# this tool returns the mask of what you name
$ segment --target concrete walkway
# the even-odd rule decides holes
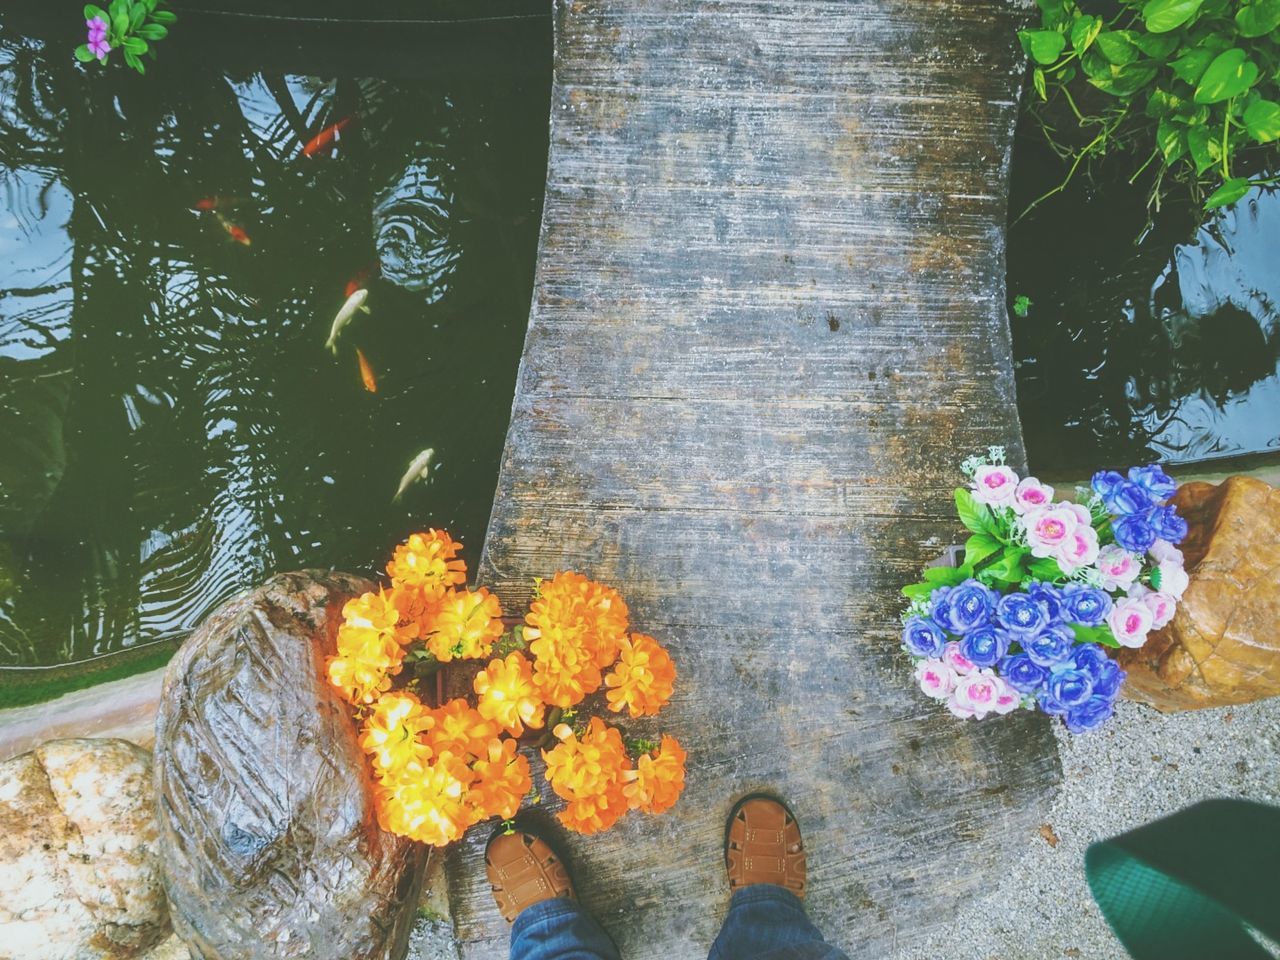
[[[628,960],[704,957],[727,905],[719,859],[725,818],[735,796],[773,788],[792,801],[813,849],[811,913],[854,958],[879,957],[948,919],[1036,834],[1060,774],[1054,740],[1044,719],[1026,715],[986,724],[954,722],[916,692],[897,645],[898,587],[953,534],[952,489],[964,454],[1001,442],[1020,458],[1004,291],[1006,184],[1021,65],[1014,35],[1024,9],[998,0],[843,2],[739,0],[562,0],[558,5],[551,157],[534,302],[504,463],[479,581],[496,585],[511,610],[527,601],[532,577],[571,567],[621,588],[638,627],[670,644],[681,672],[676,699],[660,720],[690,751],[688,791],[675,812],[656,819],[632,816],[606,835],[569,842],[588,905],[606,922]],[[453,910],[464,956],[503,957],[508,933],[484,886],[479,832],[451,857]]]

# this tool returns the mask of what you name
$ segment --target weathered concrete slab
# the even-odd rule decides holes
[[[674,813],[657,819],[632,817],[607,835],[570,843],[584,898],[633,959],[703,957],[726,908],[720,853],[725,815],[742,792],[769,787],[790,798],[811,846],[812,914],[853,957],[878,957],[925,925],[941,923],[1032,836],[1060,771],[1047,725],[1031,715],[983,724],[954,722],[915,693],[896,644],[897,587],[947,539],[957,459],[997,441],[1020,457],[1004,293],[1006,183],[1020,67],[1013,33],[1024,11],[1011,0],[716,2],[709,0],[563,0],[557,3],[557,50],[548,187],[533,310],[481,580],[496,585],[513,610],[527,598],[529,579],[568,566],[622,589],[640,625],[672,645],[681,673],[676,700],[661,719],[691,751],[688,792]],[[507,933],[483,883],[479,835],[453,854],[454,911],[465,956],[504,956]]]

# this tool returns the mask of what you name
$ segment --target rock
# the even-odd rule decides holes
[[[1173,620],[1138,649],[1120,651],[1117,658],[1129,673],[1125,695],[1167,711],[1244,703],[1280,694],[1280,516],[1280,491],[1253,477],[1233,476],[1216,486],[1198,481],[1181,486],[1172,500],[1191,528],[1182,546],[1190,582]]]
[[[165,881],[176,931],[199,960],[261,960],[302,957],[312,960],[398,960],[403,957],[421,884],[426,848],[381,831],[375,822],[370,779],[350,709],[323,677],[325,656],[333,652],[343,602],[373,585],[348,574],[312,572],[281,575],[217,608],[183,646],[167,670],[157,722],[155,760]]]
[[[50,741],[0,765],[0,960],[90,960],[137,957],[169,935],[170,925],[157,854],[158,833],[154,806],[150,755],[133,744],[118,739],[67,739]]]

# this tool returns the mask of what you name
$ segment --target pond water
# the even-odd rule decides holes
[[[322,566],[374,574],[395,543],[415,527],[444,526],[463,540],[470,563],[477,561],[493,495],[529,307],[545,174],[551,48],[549,18],[529,19],[497,40],[485,26],[305,24],[276,37],[243,22],[223,26],[189,16],[175,27],[146,76],[74,63],[70,52],[84,30],[77,7],[19,22],[17,12],[0,11],[0,494],[0,665],[63,664],[182,638],[219,601],[279,570]],[[336,314],[353,288],[367,289],[367,305],[338,336],[336,356],[324,348]],[[428,448],[434,451],[428,472],[395,497],[407,465]],[[346,121],[333,143],[303,151],[316,134]]]
[[[1032,300],[1025,319],[1011,314],[1020,409],[1030,464],[1042,476],[1079,479],[1102,467],[1158,460],[1180,464],[1280,453],[1280,191],[1261,187],[1227,210],[1206,215],[1184,203],[1168,203],[1147,227],[1146,190],[1113,175],[1092,183],[1082,176],[1009,229],[1008,288],[1011,300],[1021,294]],[[1046,147],[1034,124],[1022,123],[1016,139],[1010,207],[1012,218],[1063,178],[1064,166]]]

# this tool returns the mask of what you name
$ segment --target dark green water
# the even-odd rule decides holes
[[[81,68],[70,55],[84,28],[76,7],[24,22],[0,12],[0,665],[62,664],[182,638],[216,603],[278,570],[315,566],[373,573],[407,531],[429,525],[448,527],[477,561],[495,485],[530,300],[545,171],[550,65],[550,21],[533,19],[497,39],[483,27],[309,25],[256,42],[255,28],[184,16],[145,78],[121,69]],[[363,271],[370,310],[344,330],[336,359],[323,346],[349,281]],[[305,158],[301,146],[322,128],[351,116],[335,150]],[[428,447],[436,451],[431,473],[392,502],[409,460]],[[376,372],[377,393],[364,389],[355,351],[360,348]],[[217,212],[194,209],[203,198],[217,198]],[[228,226],[242,229],[252,244],[235,242]]]
[[[1008,283],[1010,298],[1024,293],[1034,301],[1026,318],[1012,317],[1020,410],[1031,467],[1043,476],[1080,479],[1098,469],[1159,460],[1176,465],[1250,456],[1258,463],[1280,453],[1280,191],[1261,187],[1227,210],[1206,216],[1186,203],[1169,203],[1147,228],[1146,185],[1128,186],[1117,163],[1093,182],[1081,177],[1009,230]],[[1065,171],[1031,122],[1021,123],[1014,153],[1011,210],[1015,217],[1035,198],[1061,181]]]

